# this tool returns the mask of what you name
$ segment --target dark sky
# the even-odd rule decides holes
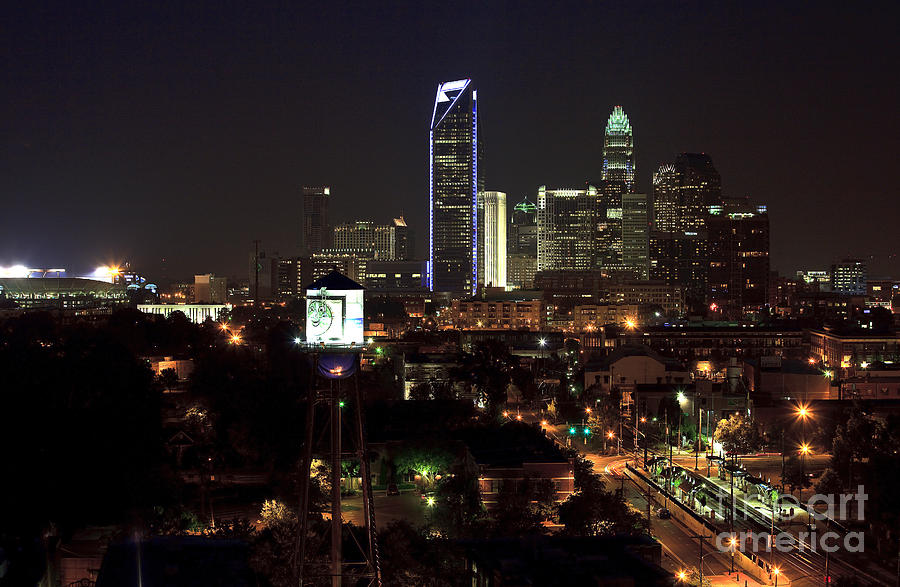
[[[712,155],[728,195],[747,195],[770,206],[773,266],[782,271],[825,266],[842,255],[870,256],[874,273],[900,275],[896,250],[900,205],[897,187],[898,136],[897,13],[893,3],[691,2],[652,3],[444,2],[430,9],[418,3],[304,3],[166,2],[80,3],[6,2],[0,24],[3,78],[0,171],[0,262],[81,269],[127,258],[153,277],[166,256],[172,277],[207,271],[244,276],[250,241],[258,237],[269,252],[294,253],[298,245],[299,188],[304,184],[330,183],[336,220],[364,217],[385,220],[403,211],[417,232],[420,253],[427,231],[427,130],[437,82],[472,76],[479,91],[487,188],[506,191],[514,202],[542,185],[576,186],[600,174],[603,128],[612,105],[622,104],[634,124],[639,186],[647,190],[652,170],[681,151],[704,151]]]

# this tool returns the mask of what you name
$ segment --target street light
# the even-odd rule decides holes
[[[676,575],[678,581],[682,582],[686,580],[687,576],[687,574],[684,570],[680,570]]]
[[[736,537],[732,536],[729,541],[729,544],[731,548],[731,573],[734,574],[734,555],[737,542]]]
[[[780,574],[780,570],[778,567],[774,567],[772,570],[773,575],[775,576],[775,580],[774,587],[777,587],[778,583],[778,578]]]

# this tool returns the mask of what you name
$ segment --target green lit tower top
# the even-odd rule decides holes
[[[633,130],[629,120],[622,107],[616,105],[608,119],[605,131],[603,158],[603,180],[624,182],[628,191],[633,191],[635,170],[633,140]]]

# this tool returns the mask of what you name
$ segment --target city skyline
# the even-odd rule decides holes
[[[59,265],[77,270],[122,260],[157,274],[165,257],[170,275],[240,274],[253,239],[265,239],[267,249],[294,254],[302,185],[329,185],[346,205],[332,213],[335,224],[360,216],[383,222],[403,213],[415,231],[419,256],[425,249],[427,167],[422,164],[422,129],[435,83],[465,75],[477,80],[487,116],[482,122],[486,184],[517,202],[543,184],[581,186],[602,176],[602,134],[612,105],[621,104],[635,127],[636,190],[649,195],[651,172],[683,151],[711,154],[722,177],[723,195],[767,202],[772,216],[772,267],[790,276],[797,269],[823,269],[845,257],[868,257],[870,275],[899,273],[886,219],[898,217],[888,175],[897,134],[895,117],[884,117],[896,100],[897,81],[877,75],[897,52],[876,29],[884,24],[877,6],[847,14],[827,6],[802,18],[773,3],[737,13],[726,7],[687,9],[641,18],[612,18],[612,10],[576,6],[563,18],[522,10],[523,29],[500,39],[478,33],[506,18],[503,9],[491,6],[469,16],[478,25],[467,30],[463,17],[448,15],[443,22],[420,13],[358,14],[351,26],[370,20],[382,23],[336,49],[300,47],[293,38],[316,39],[341,22],[327,8],[307,22],[303,12],[249,14],[234,49],[223,42],[234,35],[225,18],[190,37],[190,14],[146,14],[134,7],[121,7],[108,18],[62,5],[52,21],[26,5],[12,8],[13,27],[6,48],[10,61],[7,118],[11,123],[4,145],[2,192],[7,206],[0,245],[0,264]],[[532,48],[528,29],[539,24],[551,31],[600,25],[610,43],[563,48]],[[371,108],[349,109],[360,88],[370,89]],[[820,38],[817,30],[847,30],[844,40]],[[576,80],[585,87],[576,95],[555,90]],[[385,39],[374,30],[410,31],[410,36]],[[330,72],[358,62],[354,72],[337,78]],[[599,62],[604,64],[595,80],[582,74]],[[837,150],[841,144],[868,144],[866,150]],[[625,31],[606,30],[606,23],[625,21]],[[461,30],[466,43],[444,43]],[[175,35],[171,43],[161,43],[163,30]],[[667,52],[674,38],[689,39]],[[815,64],[829,62],[827,77]],[[517,54],[517,61],[489,58]],[[265,75],[265,61],[277,64]],[[638,43],[648,35],[660,42]]]

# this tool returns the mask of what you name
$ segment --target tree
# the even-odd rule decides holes
[[[815,484],[815,489],[816,493],[824,495],[837,495],[842,493],[843,489],[840,477],[833,469],[829,467],[824,471]]]
[[[548,514],[552,515],[552,493],[550,493],[550,508],[547,507],[547,490],[542,491],[544,484],[532,479],[526,479],[520,483],[503,483],[497,497],[497,503],[491,514],[493,521],[494,534],[501,536],[519,536],[543,532],[542,523]]]
[[[420,475],[424,486],[428,487],[434,484],[434,477],[437,473],[448,470],[454,459],[452,453],[446,445],[438,442],[421,440],[423,441],[413,441],[405,443],[393,460],[398,473],[412,473]]]
[[[399,587],[418,587],[424,585],[431,587],[453,587],[468,584],[472,581],[467,575],[464,565],[464,557],[457,552],[457,547],[449,542],[427,537],[422,530],[415,528],[406,521],[396,520],[379,531],[378,536],[381,572],[383,584]]]
[[[630,506],[618,492],[614,493],[605,490],[603,480],[592,472],[593,464],[579,455],[574,460],[575,481],[576,491],[566,501],[559,505],[559,522],[565,526],[566,533],[579,536],[611,535],[616,534],[639,534],[646,531],[646,519]]]
[[[715,439],[720,442],[728,453],[732,455],[743,454],[750,452],[758,448],[760,444],[760,435],[759,430],[755,423],[747,419],[741,414],[734,414],[727,420],[723,419],[718,423],[715,433]]]
[[[804,488],[809,486],[809,479],[804,473],[802,464],[800,458],[795,455],[791,455],[785,462],[783,484],[790,485],[791,493],[798,488]]]

